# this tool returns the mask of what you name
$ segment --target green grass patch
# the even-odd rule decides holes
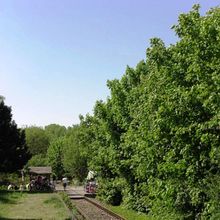
[[[44,204],[48,204],[54,207],[54,208],[58,208],[63,206],[63,204],[59,197],[56,195],[52,196],[52,197],[45,200],[44,203]]]
[[[59,194],[65,204],[69,209],[72,213],[74,215],[78,214],[77,213],[77,209],[76,208],[71,201],[71,200],[65,192],[60,192]]]
[[[112,211],[116,213],[127,220],[153,220],[153,218],[142,213],[139,213],[135,211],[126,209],[125,207],[121,206],[115,206],[107,205],[107,209],[108,208]]]
[[[118,206],[114,206],[106,203],[102,201],[98,200],[99,203],[105,207],[110,210],[127,220],[157,220],[153,216],[131,210],[127,209],[126,207],[122,205]]]
[[[37,193],[31,194],[33,193],[10,192],[0,192],[0,218],[11,218],[18,219],[22,218],[31,219],[61,219],[59,220],[67,219],[71,219],[70,213],[63,203],[59,195],[51,193]]]
[[[26,195],[26,194],[19,192],[8,192],[4,191],[6,192],[0,192],[0,207],[4,206],[13,205],[11,204],[16,204],[19,202],[17,201],[25,197]]]
[[[127,220],[161,220],[170,220],[183,219],[183,217],[182,216],[175,213],[164,212],[158,213],[157,214],[157,215],[149,215],[141,213],[139,213],[135,211],[131,210],[127,210],[125,207],[121,206],[115,206],[107,205],[108,208],[114,212],[125,218]]]

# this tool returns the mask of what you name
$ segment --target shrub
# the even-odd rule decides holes
[[[100,183],[99,181],[98,193],[98,197],[102,200],[108,203],[109,204],[116,206],[120,205],[122,202],[122,195],[123,185],[124,181],[121,179],[115,178],[117,179],[105,178],[107,179],[102,179]]]

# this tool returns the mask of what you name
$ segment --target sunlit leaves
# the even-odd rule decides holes
[[[136,68],[127,67],[126,71],[120,80],[107,81],[111,93],[106,102],[97,102],[94,111],[94,115],[87,119],[92,138],[89,144],[92,150],[89,165],[99,173],[100,182],[112,187],[112,195],[116,191],[114,187],[119,179],[126,184],[124,189],[119,188],[122,194],[124,203],[129,207],[140,211],[149,212],[157,216],[166,216],[178,219],[184,218],[193,220],[199,216],[212,216],[208,207],[210,203],[213,211],[213,206],[219,207],[214,195],[209,193],[211,183],[207,183],[211,175],[216,180],[219,174],[220,162],[220,75],[220,8],[213,9],[204,16],[200,15],[199,6],[195,5],[189,13],[180,15],[178,24],[173,27],[180,40],[177,43],[168,47],[159,38],[153,38],[146,54],[146,61],[141,61]],[[101,189],[100,193],[102,198],[109,197],[114,198],[110,193],[106,194]],[[215,187],[216,195],[220,192]],[[107,178],[111,183],[106,183]]]

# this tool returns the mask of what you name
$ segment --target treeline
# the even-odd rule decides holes
[[[45,127],[31,126],[23,128],[18,128],[12,117],[12,108],[6,105],[5,106],[4,97],[0,95],[0,170],[0,186],[10,182],[17,183],[21,182],[17,179],[21,174],[21,169],[31,166],[52,166],[54,179],[60,179],[64,176],[77,179],[81,182],[83,182],[88,172],[88,163],[87,165],[88,158],[85,145],[91,140],[84,135],[83,126],[76,125],[66,128],[65,126],[61,126],[57,124],[51,124]]]
[[[70,127],[61,126],[57,124],[51,124],[45,127],[31,126],[23,128],[18,128],[16,123],[12,117],[12,108],[6,105],[5,106],[4,97],[0,95],[0,170],[0,187],[10,182],[15,183],[21,183],[18,178],[21,174],[21,169],[31,166],[52,166],[54,179],[60,179],[64,176],[77,179],[82,183],[88,172],[87,157],[81,149],[86,149],[84,147],[86,140],[82,131],[83,128],[77,125]]]
[[[64,176],[77,179],[82,183],[88,172],[87,158],[87,154],[84,153],[86,142],[89,142],[85,138],[82,130],[83,128],[78,125],[66,128],[65,126],[61,126],[57,124],[51,124],[47,126],[43,127],[32,126],[25,128],[26,139],[26,143],[29,151],[32,157],[31,158],[26,165],[26,167],[31,166],[52,166],[53,174],[54,179],[60,179]]]
[[[211,9],[204,17],[200,13],[197,4],[189,13],[180,15],[178,24],[173,27],[179,39],[177,43],[166,47],[160,39],[154,38],[146,52],[146,60],[141,62],[134,68],[127,67],[126,71],[120,80],[113,80],[106,83],[112,93],[105,102],[97,101],[94,108],[94,115],[82,117],[80,125],[75,128],[77,132],[69,139],[73,146],[77,146],[75,150],[69,149],[74,155],[80,154],[80,162],[87,164],[89,168],[96,171],[99,177],[99,197],[112,204],[123,204],[130,208],[156,216],[160,219],[216,219],[220,218],[219,188],[220,142],[220,13],[220,8]],[[72,159],[71,163],[75,163]]]

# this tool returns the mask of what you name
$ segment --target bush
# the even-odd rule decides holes
[[[0,173],[0,187],[1,185],[4,189],[4,186],[8,186],[11,182],[12,183],[18,186],[21,184],[21,175],[20,175],[17,173]]]
[[[105,178],[107,179],[102,179],[100,183],[99,181],[98,192],[98,198],[101,200],[105,201],[105,202],[114,206],[117,206],[121,204],[122,202],[122,192],[124,180],[115,178],[117,179]]]
[[[205,219],[220,219],[220,181],[220,176],[218,175],[213,175],[215,176],[210,176],[209,181],[207,181],[204,185],[207,190],[207,195],[208,197],[206,202],[205,203],[205,207],[202,216]]]

